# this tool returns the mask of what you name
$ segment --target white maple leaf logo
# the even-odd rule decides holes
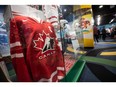
[[[43,32],[38,34],[39,35],[37,40],[33,40],[34,44],[34,48],[41,50],[42,52],[43,53],[49,50],[54,50],[54,38],[50,37],[49,33],[45,33],[43,29]],[[42,45],[41,47],[39,42],[40,42],[40,41],[44,43],[42,44],[41,45]],[[44,37],[44,38],[43,39],[43,37]]]

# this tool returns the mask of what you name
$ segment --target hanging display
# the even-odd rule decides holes
[[[45,81],[43,82],[55,82],[60,80],[64,77],[65,73],[64,63],[63,61],[63,57],[59,45],[58,47],[58,42],[56,38],[56,33],[55,35],[54,27],[49,23],[43,20],[42,19],[41,17],[43,14],[39,14],[38,10],[35,10],[29,6],[22,6],[24,7],[18,6],[11,6],[11,9],[13,13],[13,17],[10,22],[10,45],[12,62],[17,75],[18,81],[25,82],[37,81],[41,82]],[[23,12],[25,9],[25,11],[23,16]],[[25,13],[27,9],[27,14]],[[23,9],[22,11],[20,10]],[[19,11],[18,9],[19,7]],[[38,15],[42,15],[40,16]],[[31,10],[32,9],[34,10]]]

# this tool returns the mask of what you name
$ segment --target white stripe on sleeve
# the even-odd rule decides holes
[[[57,21],[58,23],[58,19],[56,18],[51,18],[50,21],[51,22]]]
[[[53,78],[57,73],[57,69],[56,71],[54,71],[51,75],[49,79],[45,78],[42,78],[38,81],[40,82],[45,81],[52,82]]]
[[[18,40],[18,42],[12,43],[10,44],[10,48],[16,47],[17,46],[21,46],[21,44]]]
[[[57,70],[61,70],[64,71],[64,67],[57,67]]]
[[[16,53],[14,54],[13,55],[12,53],[11,58],[16,58],[14,57],[19,58],[20,58],[24,57],[23,53]]]
[[[63,79],[65,77],[63,76],[57,76],[59,80]]]

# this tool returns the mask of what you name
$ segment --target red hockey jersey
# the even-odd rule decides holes
[[[15,16],[15,17],[11,19],[10,26],[10,45],[12,62],[17,75],[18,81],[24,82],[37,81],[47,81],[54,82],[58,81],[63,78],[65,74],[63,58],[62,54],[58,45],[58,42],[55,34],[54,29],[50,23],[46,22],[40,23],[37,21],[29,17],[21,16]]]

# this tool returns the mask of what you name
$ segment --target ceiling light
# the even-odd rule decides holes
[[[97,24],[100,25],[101,17],[102,16],[98,15],[97,20]]]
[[[110,7],[111,9],[115,7],[115,5],[110,5]]]
[[[109,22],[110,23],[114,21],[114,18]]]
[[[68,11],[66,10],[68,9],[64,9],[64,12]]]
[[[103,6],[104,5],[100,5],[99,8],[102,8]]]

